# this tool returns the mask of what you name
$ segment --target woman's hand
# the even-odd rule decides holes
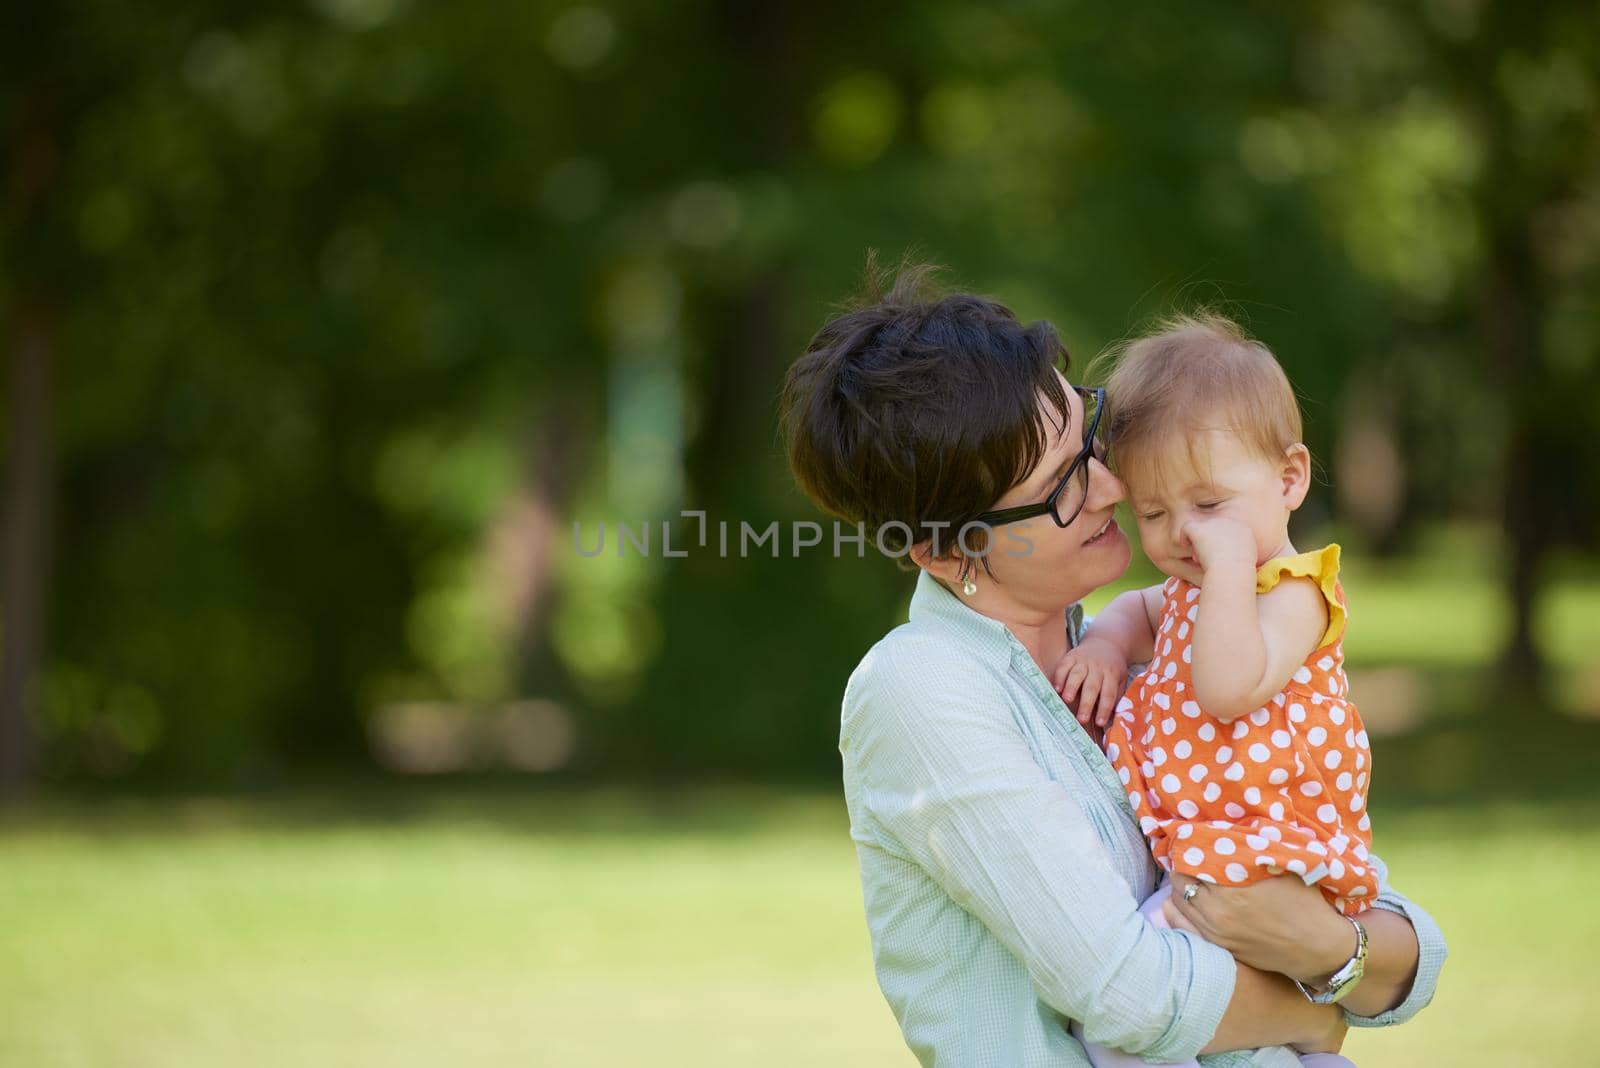
[[[1173,893],[1163,907],[1170,924],[1195,933],[1230,952],[1239,961],[1264,971],[1281,973],[1309,985],[1320,985],[1348,961],[1357,946],[1354,927],[1314,888],[1293,875],[1274,876],[1244,887],[1221,887],[1199,881],[1199,889],[1187,902],[1182,898],[1185,887],[1198,881],[1177,872],[1172,875]]]

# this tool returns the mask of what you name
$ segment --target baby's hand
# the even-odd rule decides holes
[[[1052,684],[1082,725],[1088,726],[1092,719],[1101,729],[1108,725],[1126,685],[1127,661],[1120,649],[1110,642],[1090,635],[1063,656],[1052,673]]]
[[[1194,548],[1196,558],[1205,572],[1235,564],[1253,570],[1256,565],[1256,547],[1254,534],[1248,525],[1234,518],[1221,516],[1206,516],[1192,519],[1183,526],[1182,534]]]

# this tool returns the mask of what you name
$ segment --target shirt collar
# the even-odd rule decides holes
[[[912,623],[933,627],[953,633],[969,647],[1009,656],[1013,645],[1021,650],[1021,644],[1004,624],[969,607],[925,570],[919,569],[918,580],[910,603],[909,618]]]
[[[1031,660],[1022,644],[1003,623],[979,612],[967,605],[925,570],[919,568],[917,581],[909,607],[909,620],[914,624],[929,626],[952,633],[971,648],[987,651],[1007,659],[1019,653],[1023,658]],[[1069,640],[1075,638],[1079,607],[1073,604],[1066,609],[1064,619],[1069,631]]]

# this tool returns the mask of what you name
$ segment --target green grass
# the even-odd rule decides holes
[[[10,813],[0,828],[0,1063],[19,1066],[352,1065],[887,1065],[912,1063],[873,981],[854,865],[839,802],[833,796],[726,791],[659,799],[627,794],[517,795],[430,791],[266,802],[73,802]],[[1600,878],[1600,793],[1555,800],[1376,806],[1377,842],[1401,885],[1435,912],[1454,951],[1435,1005],[1409,1027],[1351,1038],[1347,1049],[1364,1068],[1407,1065],[1537,1065],[1586,1061],[1600,918],[1588,903]]]

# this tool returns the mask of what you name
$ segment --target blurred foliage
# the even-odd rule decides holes
[[[1551,3],[1524,10],[1478,2],[1192,5],[571,3],[453,5],[412,0],[155,5],[71,0],[17,9],[0,51],[8,197],[0,203],[0,320],[9,354],[23,335],[47,338],[55,394],[48,443],[52,511],[43,634],[29,695],[45,775],[250,783],[318,763],[363,763],[383,709],[436,701],[491,710],[530,696],[570,710],[576,775],[831,774],[843,678],[906,601],[906,578],[879,558],[791,552],[788,522],[816,516],[790,485],[773,431],[773,401],[782,370],[859,272],[865,248],[912,249],[955,266],[954,278],[1058,324],[1081,371],[1091,353],[1173,303],[1222,302],[1274,346],[1308,401],[1308,442],[1333,477],[1307,518],[1336,518],[1375,551],[1404,551],[1420,525],[1470,519],[1504,527],[1508,678],[1538,680],[1537,601],[1557,549],[1595,550],[1600,520],[1600,16],[1592,4]],[[784,522],[782,554],[661,556],[660,522],[702,508],[711,524]],[[616,555],[617,522],[654,524],[655,553]],[[575,520],[590,545],[604,519],[608,548],[592,559],[570,548]],[[31,456],[24,426],[13,416],[3,447]],[[12,375],[7,404],[26,408],[25,379]],[[673,545],[693,542],[695,522],[677,518]]]

